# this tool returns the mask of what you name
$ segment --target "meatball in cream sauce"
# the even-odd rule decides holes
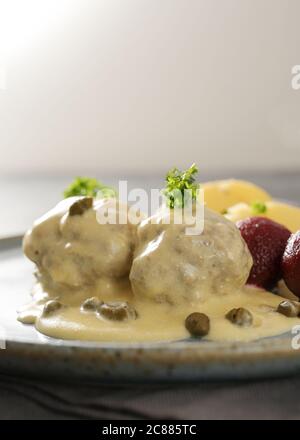
[[[24,254],[35,264],[37,280],[32,293],[32,301],[19,310],[18,319],[25,324],[33,324],[40,333],[59,339],[124,342],[173,341],[189,337],[190,322],[192,317],[193,333],[210,340],[233,341],[248,341],[285,332],[300,322],[297,317],[288,318],[276,311],[283,298],[253,286],[245,286],[252,264],[252,259],[247,247],[235,225],[219,214],[205,208],[204,215],[204,230],[201,235],[186,235],[186,224],[176,225],[170,214],[170,224],[165,224],[165,210],[159,210],[153,217],[144,219],[138,227],[130,222],[128,206],[113,199],[96,200],[88,197],[71,197],[61,202],[52,210],[36,221],[24,239]],[[100,224],[98,216],[99,208],[116,216],[116,224]],[[206,329],[198,328],[202,323],[194,320],[205,316]],[[243,316],[251,317],[244,326]],[[129,221],[118,222],[120,215]]]
[[[210,295],[221,294],[244,287],[253,263],[251,255],[236,226],[222,216],[206,208],[204,212],[204,231],[199,235],[187,235],[187,223],[175,224],[170,217],[170,224],[164,224],[169,212],[163,209],[153,217],[144,220],[138,228],[138,242],[130,274],[130,280],[134,293],[139,297],[148,297],[160,302],[165,301],[176,304],[196,300],[203,301]]]
[[[61,284],[71,287],[77,287],[94,284],[98,279],[103,278],[115,280],[128,276],[131,266],[135,240],[136,227],[130,223],[124,224],[100,224],[97,220],[97,210],[101,209],[113,211],[127,215],[127,207],[124,203],[116,205],[116,201],[112,199],[93,200],[92,198],[76,198],[72,197],[62,201],[50,212],[35,222],[33,228],[26,233],[24,240],[24,254],[37,265],[39,276],[55,284]]]

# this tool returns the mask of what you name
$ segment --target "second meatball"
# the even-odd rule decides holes
[[[199,235],[186,235],[186,224],[175,224],[171,220],[170,224],[164,224],[165,218],[165,211],[160,211],[154,216],[144,220],[138,228],[138,243],[130,274],[130,278],[134,294],[141,298],[149,298],[159,302],[179,303],[185,301],[200,301],[214,294],[222,294],[241,287],[245,284],[253,263],[251,255],[237,227],[221,215],[205,208],[204,213],[204,231]]]

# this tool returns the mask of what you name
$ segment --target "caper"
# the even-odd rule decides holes
[[[110,320],[119,321],[124,321],[138,318],[137,317],[137,313],[134,307],[127,302],[111,302],[107,303],[101,303],[97,309],[98,314],[102,317]]]
[[[63,307],[63,306],[59,301],[55,300],[51,300],[47,302],[46,302],[43,309],[43,316],[48,316],[52,314]]]
[[[82,311],[90,312],[94,312],[98,310],[96,309],[104,302],[100,301],[97,297],[92,297],[88,298],[82,303],[81,308]]]
[[[280,303],[277,308],[277,312],[286,316],[287,317],[296,317],[299,315],[300,309],[300,304],[296,302],[285,300]]]
[[[208,334],[210,329],[210,321],[208,316],[202,313],[194,312],[187,317],[185,321],[185,326],[186,328],[192,336],[197,336],[199,337],[204,336]]]
[[[253,321],[253,317],[251,313],[251,312],[246,309],[241,307],[242,308],[234,308],[231,310],[226,314],[226,318],[234,324],[239,326],[243,326],[244,327],[252,325]]]
[[[69,214],[70,216],[81,215],[87,210],[93,207],[93,198],[91,197],[85,197],[80,199],[70,206],[69,210]]]

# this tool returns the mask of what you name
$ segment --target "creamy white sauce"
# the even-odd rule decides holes
[[[204,339],[219,341],[249,341],[286,332],[300,322],[299,318],[288,318],[276,312],[276,308],[283,298],[258,288],[247,286],[239,290],[226,295],[214,295],[202,302],[191,303],[179,306],[166,303],[158,304],[150,300],[142,301],[136,300],[130,291],[125,291],[121,294],[113,296],[113,300],[127,301],[134,306],[138,313],[138,319],[122,322],[112,321],[98,317],[94,312],[84,312],[80,310],[80,304],[88,297],[96,295],[96,288],[77,295],[75,300],[70,292],[66,292],[60,296],[60,300],[66,307],[45,318],[41,313],[45,302],[52,298],[57,298],[56,294],[43,294],[38,286],[32,302],[19,311],[19,320],[24,323],[34,324],[41,333],[55,338],[97,341],[122,341],[126,342],[159,341],[172,341],[185,338],[190,336],[184,325],[185,318],[191,313],[196,311],[207,314],[210,319],[210,332]],[[253,314],[253,325],[245,328],[233,324],[225,318],[226,312],[237,307],[245,307]],[[108,301],[112,299],[110,295],[98,295],[101,300]]]
[[[99,225],[96,221],[96,206],[82,215],[70,217],[67,212],[74,200],[67,200],[35,223],[32,230],[27,233],[24,240],[24,253],[37,264],[38,280],[34,289],[32,301],[19,311],[18,319],[23,323],[34,325],[39,332],[55,338],[79,340],[140,342],[147,341],[174,341],[190,336],[184,325],[186,317],[193,312],[205,313],[210,318],[210,332],[204,339],[222,341],[249,341],[286,332],[300,322],[299,318],[289,318],[276,312],[277,306],[284,298],[251,286],[244,286],[252,263],[251,256],[236,227],[217,214],[206,211],[206,228],[203,235],[196,238],[183,236],[183,225],[161,225],[161,213],[157,213],[156,224],[151,225],[146,221],[137,229],[132,225]],[[126,301],[136,308],[138,318],[120,322],[106,319],[94,312],[82,311],[81,305],[89,297],[96,297],[103,302]],[[253,325],[246,327],[239,327],[224,317],[232,308],[247,308],[253,316]],[[45,304],[52,299],[57,299],[64,307],[47,315],[42,313]]]

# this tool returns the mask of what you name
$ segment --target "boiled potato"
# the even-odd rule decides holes
[[[201,188],[204,189],[204,195],[206,207],[223,214],[229,207],[238,203],[243,203],[250,204],[256,201],[264,202],[271,199],[271,196],[264,190],[250,182],[232,179],[227,180],[213,181],[201,184]]]
[[[300,229],[300,208],[295,206],[284,203],[275,200],[265,201],[266,212],[262,213],[257,213],[253,207],[246,203],[239,203],[227,209],[227,213],[225,216],[230,220],[234,222],[250,217],[255,216],[262,216],[268,218],[281,224],[288,228],[290,231],[295,232]]]

